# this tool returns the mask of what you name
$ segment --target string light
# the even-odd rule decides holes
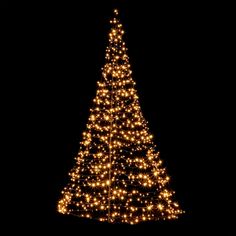
[[[137,92],[135,88],[135,81],[133,80],[126,46],[123,40],[124,30],[118,18],[118,10],[114,9],[114,19],[110,20],[111,25],[111,29],[109,33],[109,44],[105,53],[106,62],[102,70],[102,79],[97,82],[98,88],[93,104],[86,129],[83,133],[80,149],[76,158],[76,165],[69,174],[70,178],[70,182],[62,192],[62,197],[58,203],[58,211],[63,214],[71,214],[88,218],[96,218],[101,221],[107,221],[111,223],[119,222],[132,224],[136,224],[142,221],[166,219],[175,219],[184,212],[179,208],[179,204],[172,199],[174,192],[170,190],[168,185],[170,179],[162,165],[159,153],[148,128],[147,122],[144,118],[139,104]]]

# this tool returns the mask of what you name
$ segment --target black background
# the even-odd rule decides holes
[[[11,192],[10,197],[11,202],[8,206],[8,218],[16,228],[29,231],[32,235],[36,232],[59,234],[66,231],[68,236],[74,233],[80,235],[96,233],[110,235],[116,233],[128,235],[154,234],[171,235],[192,235],[196,232],[206,234],[224,229],[225,235],[231,235],[229,220],[220,210],[226,202],[217,198],[222,179],[213,177],[213,173],[218,171],[214,164],[219,163],[215,153],[216,149],[211,137],[216,134],[211,112],[219,104],[214,95],[219,92],[216,88],[218,84],[217,79],[221,74],[217,62],[221,49],[219,45],[220,34],[218,30],[221,26],[221,12],[217,11],[214,4],[182,3],[146,1],[102,1],[34,3],[10,7],[4,20],[10,24],[6,29],[6,41],[9,47],[5,61],[11,61],[6,80],[6,87],[10,92],[5,95],[9,126],[3,123],[7,130],[6,139],[15,139],[8,151],[11,170],[17,175],[11,180],[11,172],[4,176],[10,180],[6,188]],[[152,222],[134,226],[122,225],[110,225],[57,214],[56,207],[60,194],[68,179],[67,174],[74,164],[74,157],[77,153],[81,136],[86,124],[92,102],[96,92],[96,83],[100,78],[105,56],[105,50],[108,40],[109,21],[114,7],[118,7],[125,30],[125,40],[127,44],[134,79],[137,83],[137,87],[144,116],[149,122],[150,129],[161,152],[161,157],[171,178],[171,186],[176,192],[176,197],[186,214],[176,221],[170,222]]]

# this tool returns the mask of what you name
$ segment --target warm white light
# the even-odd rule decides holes
[[[114,11],[111,29],[108,35],[109,39],[108,46],[105,52],[105,63],[101,73],[101,80],[97,83],[98,87],[93,103],[86,128],[83,133],[79,151],[76,157],[76,164],[69,174],[70,182],[62,192],[62,197],[58,203],[58,211],[63,214],[71,214],[89,218],[94,218],[112,223],[120,222],[132,224],[136,224],[142,221],[148,221],[159,219],[175,219],[184,212],[180,209],[178,203],[172,201],[173,191],[169,190],[168,183],[171,178],[167,175],[153,140],[153,135],[149,132],[148,124],[144,117],[139,103],[139,99],[133,78],[126,47],[122,35],[125,33],[118,17],[118,11],[116,8]]]

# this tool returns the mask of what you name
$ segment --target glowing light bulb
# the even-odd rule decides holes
[[[164,206],[162,204],[158,204],[158,208],[159,210],[163,210]]]

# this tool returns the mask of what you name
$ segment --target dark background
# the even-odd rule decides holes
[[[219,47],[221,20],[221,12],[215,9],[215,4],[182,3],[147,1],[80,1],[76,3],[59,1],[47,3],[41,2],[9,7],[5,19],[10,24],[6,29],[6,43],[10,46],[7,50],[5,61],[12,61],[7,75],[6,86],[10,91],[4,98],[7,102],[7,120],[9,125],[3,125],[8,130],[5,139],[15,139],[8,152],[11,169],[15,174],[11,181],[11,172],[4,176],[10,180],[7,188],[11,194],[7,218],[17,226],[8,228],[28,230],[32,235],[36,232],[59,234],[66,231],[68,236],[74,233],[81,235],[95,233],[99,235],[116,233],[128,235],[161,234],[193,235],[197,232],[205,235],[223,229],[226,235],[231,235],[230,220],[220,209],[224,208],[225,200],[217,198],[222,185],[221,177],[215,178],[213,173],[220,171],[215,166],[216,162],[224,165],[215,154],[221,144],[218,140],[214,143],[212,136],[217,139],[216,126],[211,112],[220,104],[215,96],[221,71],[217,63],[222,49]],[[144,115],[149,122],[150,129],[161,152],[161,157],[171,178],[171,186],[176,192],[176,197],[185,213],[178,221],[168,222],[152,222],[134,226],[120,225],[110,225],[57,214],[56,207],[61,191],[68,181],[67,173],[74,165],[74,157],[78,152],[81,136],[86,124],[92,102],[96,92],[96,83],[101,77],[101,67],[103,66],[108,38],[109,23],[114,7],[118,7],[125,32],[125,40],[128,48],[128,52]]]

